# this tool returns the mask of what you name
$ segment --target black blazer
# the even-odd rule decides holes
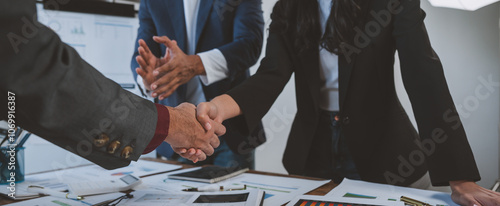
[[[371,12],[366,20],[369,30],[361,28],[369,40],[363,45],[361,40],[339,57],[340,114],[343,132],[362,180],[399,185],[409,185],[429,171],[433,185],[447,185],[450,180],[479,180],[480,176],[462,125],[449,92],[440,61],[432,48],[423,22],[425,15],[418,0],[376,0],[371,3]],[[293,39],[276,29],[280,27],[274,20],[270,29],[266,54],[257,73],[243,84],[227,93],[239,104],[250,128],[254,128],[267,112],[294,72],[298,110],[289,137],[283,160],[284,165],[290,174],[303,174],[312,139],[315,135],[318,122],[320,89],[319,61],[319,53],[317,49],[309,51],[307,55],[298,55],[293,46]],[[393,69],[395,50],[398,51],[404,85],[409,96],[417,122],[419,134],[415,130],[400,103],[396,94]],[[272,16],[273,20],[283,17],[282,2],[287,0],[280,0],[275,6]],[[385,17],[377,17],[383,13],[389,14]]]
[[[63,43],[59,37],[50,29],[40,24],[36,18],[36,8],[34,0],[17,0],[13,1],[0,1],[0,37],[0,51],[0,120],[8,120],[7,105],[15,111],[14,116],[15,125],[20,126],[61,147],[107,169],[113,169],[126,166],[133,160],[137,160],[151,140],[155,132],[157,121],[157,111],[154,104],[123,89],[116,83],[108,79],[81,58],[73,48]],[[121,143],[117,150],[112,153],[107,150],[109,144],[116,141]],[[128,157],[121,154],[127,145],[133,149]],[[15,97],[14,104],[8,102],[8,92],[16,94],[10,96]]]

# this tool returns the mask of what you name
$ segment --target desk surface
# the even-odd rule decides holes
[[[318,188],[307,193],[305,194],[312,195],[325,195],[337,185],[332,181],[330,181],[330,182]],[[274,173],[264,172],[251,170],[247,173],[261,174],[273,176],[291,177],[304,179],[319,180],[323,180],[318,178],[309,177],[294,175],[286,175]],[[182,165],[182,169],[194,167],[194,166],[179,163],[179,162],[164,160],[152,158],[144,158],[140,160],[147,160],[151,161],[167,163],[171,164]],[[0,205],[3,205],[12,203],[17,202],[21,202],[19,201],[15,201],[6,197],[2,195],[0,195]],[[155,175],[157,174],[152,174]]]

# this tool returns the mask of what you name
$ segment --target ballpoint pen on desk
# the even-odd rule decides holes
[[[16,147],[21,148],[31,135],[33,133],[29,132],[26,131],[26,134],[21,138],[20,136],[19,139],[22,139],[17,143]]]
[[[8,131],[9,130],[0,128],[0,136],[2,137],[2,141],[0,142],[0,146],[3,145],[4,141],[5,143],[8,138]]]
[[[215,185],[209,185],[209,186],[194,188],[183,189],[182,191],[199,192],[209,192],[226,191],[245,190],[246,190],[247,186],[245,185],[242,187],[221,186]]]
[[[431,205],[421,201],[410,198],[408,197],[402,196],[401,195],[400,200],[406,204],[404,205],[417,206],[433,206]]]
[[[27,189],[28,192],[41,194],[48,195],[55,197],[57,197],[69,199],[80,200],[84,199],[83,197],[68,193],[62,192],[47,188],[41,187],[43,186],[29,185]]]
[[[17,127],[15,131],[15,137],[20,137],[20,136],[24,130],[20,127]]]

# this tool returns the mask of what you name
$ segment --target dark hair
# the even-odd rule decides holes
[[[354,30],[355,27],[362,24],[366,16],[370,0],[332,0],[332,9],[325,30],[325,34],[321,37],[321,26],[319,22],[318,4],[317,0],[279,0],[274,8],[272,16],[273,22],[273,27],[282,33],[292,38],[294,48],[299,54],[312,49],[317,49],[319,45],[331,52],[338,53],[341,44],[348,44],[353,45],[353,41],[355,33]]]

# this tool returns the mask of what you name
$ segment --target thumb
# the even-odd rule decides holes
[[[200,123],[207,131],[212,129],[212,121],[211,121],[213,118],[214,120],[217,115],[217,111],[214,111],[213,107],[209,104],[212,104],[208,102],[204,102],[199,104],[196,110],[197,115],[197,119]]]
[[[178,43],[174,40],[169,39],[167,36],[163,36],[159,37],[160,36],[154,36],[153,39],[156,42],[160,44],[164,44],[166,47],[170,49],[172,54],[174,54],[180,51],[181,51],[177,44]]]

